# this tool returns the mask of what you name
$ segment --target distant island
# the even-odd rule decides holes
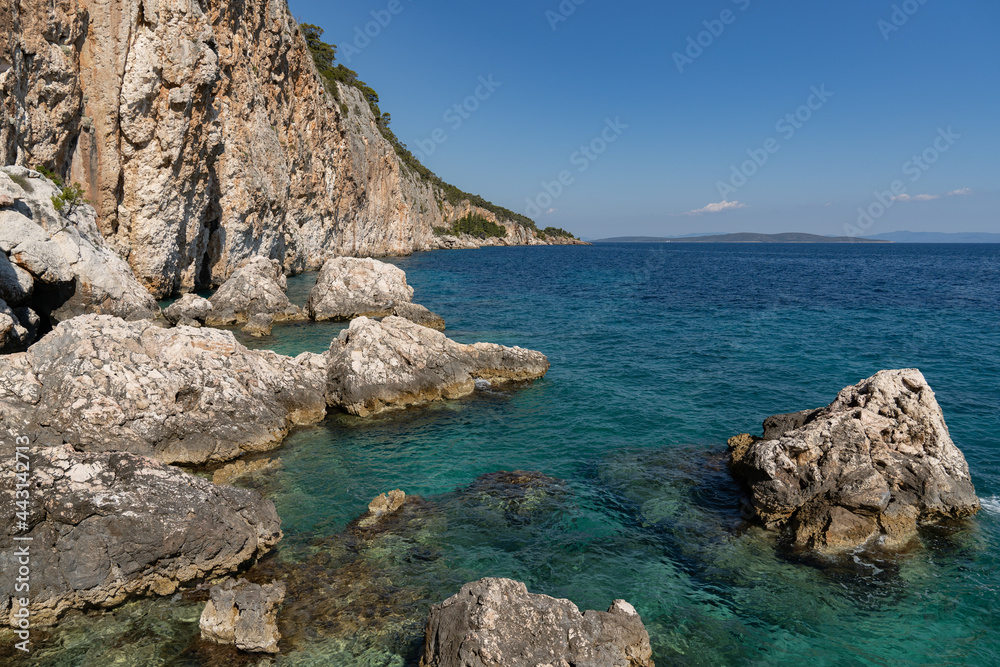
[[[972,243],[976,244],[987,243],[1000,243],[1000,233],[974,232],[945,233],[937,232],[920,232],[900,231],[874,235],[870,238],[881,240],[886,240],[896,243]]]
[[[601,239],[590,241],[594,243],[891,243],[891,240],[854,237],[833,237],[802,233],[786,233],[772,234],[750,233],[734,233],[699,236],[677,237],[660,237],[626,236]]]

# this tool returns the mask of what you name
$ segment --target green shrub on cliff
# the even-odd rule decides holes
[[[62,188],[64,183],[55,172],[47,168],[43,165],[35,165],[34,170],[40,173],[54,183],[57,187]]]
[[[452,233],[456,235],[464,233],[482,239],[492,237],[503,238],[507,236],[507,229],[503,226],[496,223],[480,215],[474,214],[469,214],[456,221],[452,226]]]
[[[63,189],[61,193],[52,197],[52,201],[53,205],[58,212],[68,215],[78,206],[85,203],[84,192],[83,187],[78,183],[74,183]]]
[[[561,228],[549,226],[540,231],[544,236],[549,237],[555,237],[576,238],[573,234]]]
[[[326,85],[327,90],[340,105],[346,116],[346,106],[340,96],[337,83],[353,87],[361,92],[368,103],[380,132],[393,148],[403,165],[437,187],[435,195],[454,205],[467,201],[478,207],[488,210],[503,219],[508,219],[538,232],[535,222],[528,217],[492,203],[479,196],[465,192],[454,186],[445,182],[420,162],[390,129],[391,116],[380,110],[378,93],[367,84],[359,79],[357,73],[342,64],[335,64],[337,47],[322,41],[323,29],[316,25],[304,23],[299,25],[318,71]]]

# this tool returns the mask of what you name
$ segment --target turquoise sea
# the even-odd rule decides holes
[[[503,576],[525,581],[531,591],[570,599],[583,609],[606,609],[616,597],[633,602],[651,635],[656,665],[997,665],[1000,656],[1000,245],[621,245],[445,250],[392,260],[406,271],[417,301],[446,318],[449,336],[463,342],[488,341],[542,350],[553,364],[545,379],[514,390],[483,389],[471,397],[373,419],[338,416],[292,434],[278,452],[282,465],[251,482],[276,501],[286,537],[267,565],[311,583],[288,601],[291,635],[278,665],[415,665],[428,607],[482,576]],[[863,551],[831,561],[791,555],[773,537],[740,522],[739,494],[724,467],[725,440],[740,432],[758,433],[767,415],[826,405],[843,388],[883,368],[919,367],[935,390],[954,439],[968,459],[983,511],[972,521],[923,531],[920,546],[898,555]],[[113,612],[72,618],[34,653],[37,664],[237,664],[199,648],[196,638],[199,607],[189,596],[133,604]],[[421,498],[388,533],[367,541],[342,533],[378,493],[397,488]],[[273,338],[243,341],[290,354],[324,351],[342,324],[276,326]],[[502,470],[536,471],[548,477],[521,496],[476,479]],[[314,275],[289,279],[292,299],[304,303]]]

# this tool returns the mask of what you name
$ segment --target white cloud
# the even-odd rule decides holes
[[[955,190],[948,192],[946,196],[965,196],[973,194],[973,190],[970,188],[964,188]]]
[[[702,208],[689,211],[679,215],[696,216],[708,213],[717,213],[727,210],[745,208],[747,205],[738,201],[724,201],[716,203],[711,203]]]
[[[910,196],[912,195],[902,194],[891,198],[892,201],[898,202],[921,201],[932,201],[940,198],[940,195],[921,194]]]
[[[559,209],[553,208],[551,208],[546,211],[546,214],[550,214],[554,213]]]

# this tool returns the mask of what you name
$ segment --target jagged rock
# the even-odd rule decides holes
[[[61,190],[37,172],[22,167],[8,166],[0,169],[0,189],[18,192],[16,206],[0,209],[0,293],[10,305],[26,305],[51,325],[85,313],[109,314],[132,320],[154,317],[159,310],[151,294],[139,284],[127,263],[105,244],[97,228],[94,209],[86,203],[66,207],[60,214],[54,207],[52,199]]]
[[[230,484],[235,481],[263,470],[275,469],[281,466],[282,462],[280,458],[270,459],[265,458],[263,459],[256,459],[251,461],[239,460],[226,464],[213,472],[212,482],[216,484]]]
[[[13,435],[26,435],[34,442],[52,445],[68,443],[83,451],[128,451],[168,462],[198,463],[229,460],[247,452],[276,448],[292,426],[316,422],[324,417],[325,358],[307,352],[294,359],[263,350],[249,350],[237,342],[231,332],[214,329],[161,328],[149,321],[129,322],[109,316],[87,315],[63,323],[23,353],[0,358],[0,453],[7,454]]]
[[[190,326],[192,322],[199,326],[204,323],[213,308],[212,304],[208,299],[189,293],[183,296],[163,310],[164,318],[173,325],[186,325]]]
[[[254,315],[263,314],[272,315],[274,320],[281,321],[300,319],[304,316],[298,307],[291,304],[286,295],[287,282],[279,262],[261,257],[254,257],[237,270],[210,298],[212,309],[205,317],[205,323],[210,326],[231,325],[246,322]]]
[[[266,552],[281,539],[280,521],[272,503],[253,491],[218,485],[153,460],[126,453],[79,453],[68,447],[41,448],[32,446],[29,453],[30,461],[27,530],[8,520],[0,533],[0,567],[5,572],[17,572],[16,548],[26,543],[13,541],[15,536],[30,537],[30,577],[31,621],[34,626],[52,623],[66,610],[114,606],[135,595],[168,595],[185,582],[225,574]],[[0,460],[0,492],[4,507],[14,508],[16,491],[15,456],[9,455]],[[0,608],[9,608],[3,622],[14,624],[17,605],[9,601],[18,597],[13,576],[0,578]]]
[[[327,402],[359,417],[397,408],[466,395],[475,390],[475,379],[482,379],[492,382],[524,381],[541,378],[550,367],[547,358],[541,353],[517,347],[512,348],[486,343],[463,345],[450,340],[441,333],[391,315],[380,322],[364,317],[355,318],[332,344],[328,356]]]
[[[0,353],[16,352],[24,349],[28,344],[29,330],[23,326],[15,313],[4,301],[0,300]]]
[[[4,301],[10,306],[17,306],[28,300],[32,295],[34,287],[34,282],[31,274],[16,264],[12,264],[5,253],[0,252],[0,300]]]
[[[407,495],[401,490],[397,489],[389,492],[381,494],[370,502],[368,509],[368,513],[359,520],[359,526],[364,527],[369,527],[377,523],[386,515],[396,511],[404,504]]]
[[[465,585],[458,594],[433,607],[428,618],[421,667],[527,667],[581,665],[592,667],[654,667],[649,637],[639,615],[631,605],[623,600],[615,600],[607,612],[587,611],[583,613],[570,601],[527,592],[525,584],[507,579],[486,578]]]
[[[422,305],[411,303],[399,303],[393,306],[392,314],[429,328],[442,331],[446,328],[445,320]]]
[[[281,582],[264,585],[251,583],[242,578],[238,580],[228,579],[220,585],[213,586],[210,591],[210,598],[200,618],[201,638],[223,644],[231,644],[243,651],[257,653],[279,653],[278,642],[281,636],[277,626],[277,611],[285,596],[285,585]]]
[[[771,417],[765,423],[767,438],[754,440],[748,447],[742,438],[730,451],[730,470],[749,490],[748,511],[771,528],[790,527],[798,546],[831,550],[850,549],[878,537],[888,546],[899,546],[913,537],[918,526],[950,518],[962,518],[976,513],[980,507],[964,456],[951,439],[940,408],[930,387],[918,369],[884,370],[854,386],[845,388],[827,408]]]
[[[274,319],[272,315],[263,313],[259,313],[250,317],[246,325],[242,326],[242,331],[256,337],[263,337],[271,335],[272,325]]]

